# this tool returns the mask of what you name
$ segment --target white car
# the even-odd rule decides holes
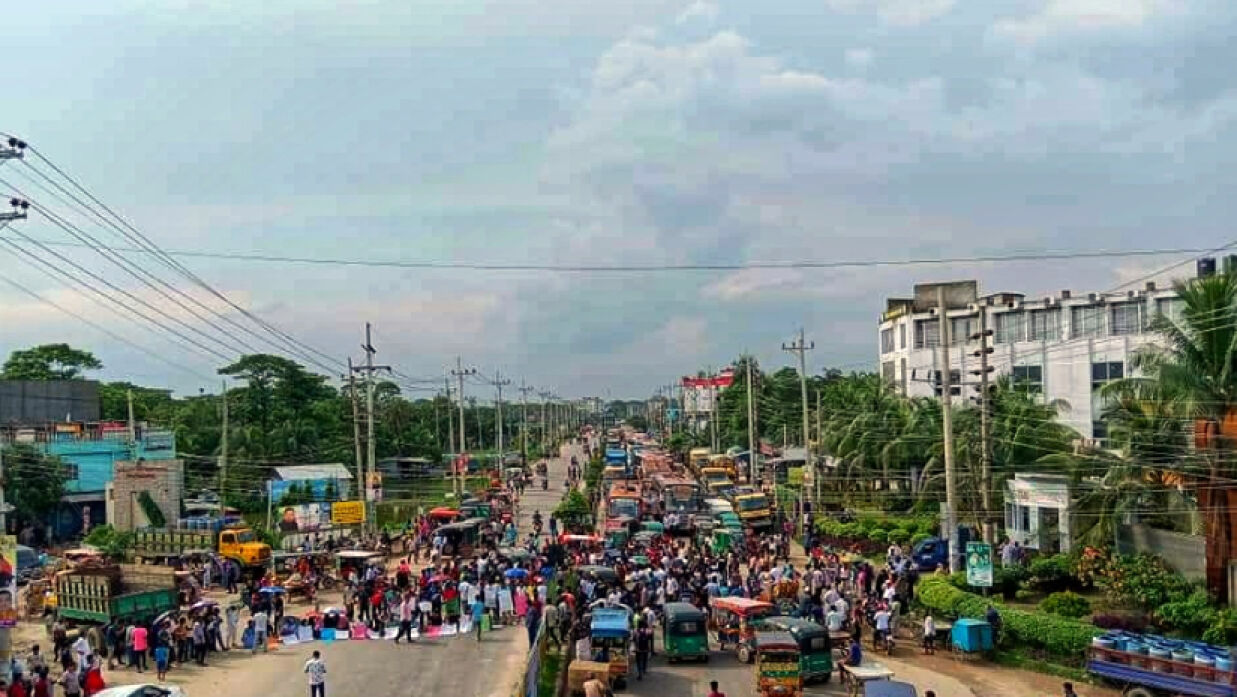
[[[95,694],[94,697],[187,697],[186,693],[180,686],[169,684],[162,684],[143,683],[108,687]]]

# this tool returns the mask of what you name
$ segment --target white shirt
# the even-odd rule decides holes
[[[79,664],[83,666],[85,665],[85,657],[91,655],[91,649],[89,643],[83,634],[73,643],[73,650],[79,657]]]
[[[886,611],[882,610],[877,612],[874,617],[876,629],[883,631],[887,631],[889,628],[890,614]]]
[[[832,632],[841,631],[844,619],[844,615],[835,609],[829,612],[826,617],[827,628]]]
[[[319,685],[324,684],[327,671],[325,664],[321,659],[310,658],[306,663],[303,671],[309,675],[309,685]]]
[[[930,616],[929,616],[924,619],[923,627],[924,637],[935,636],[936,631],[934,619]]]
[[[266,633],[267,629],[267,616],[265,612],[260,611],[252,616],[255,633]]]

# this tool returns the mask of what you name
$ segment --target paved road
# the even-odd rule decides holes
[[[391,641],[317,642],[303,646],[284,647],[267,656],[252,658],[246,653],[223,654],[209,668],[175,668],[169,675],[169,682],[183,685],[193,697],[208,697],[224,694],[235,697],[282,697],[309,694],[302,666],[313,650],[321,650],[328,667],[328,694],[355,695],[462,697],[508,697],[522,674],[528,643],[523,627],[507,627],[488,633],[480,644],[470,637],[428,640],[409,645],[396,645]],[[550,490],[526,489],[517,523],[522,537],[532,532],[531,515],[537,509],[547,516],[562,496],[562,482],[567,472],[567,460],[556,458],[549,461]],[[116,673],[109,676],[109,686],[139,681],[136,674]],[[580,447],[562,449],[568,460],[572,453],[582,456]],[[141,677],[153,680],[153,673]]]

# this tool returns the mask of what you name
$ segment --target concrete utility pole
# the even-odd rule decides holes
[[[987,326],[987,315],[985,305],[979,305],[979,332],[970,336],[970,340],[980,340],[980,346],[972,355],[980,359],[980,368],[970,372],[979,375],[980,381],[979,389],[980,393],[979,402],[981,421],[981,502],[982,512],[981,516],[983,540],[989,544],[994,544],[995,532],[993,522],[991,470],[991,396],[989,390],[989,374],[994,370],[988,363],[989,355],[995,351],[988,343],[992,332]]]
[[[128,389],[126,393],[127,405],[127,413],[128,419],[127,424],[129,444],[131,448],[136,448],[136,432],[132,394],[132,390]],[[136,458],[136,451],[132,454]]]
[[[366,461],[365,478],[359,485],[364,493],[364,500],[368,511],[367,524],[371,531],[376,529],[375,492],[373,486],[376,468],[375,409],[374,405],[375,389],[374,372],[380,370],[391,371],[390,366],[374,366],[373,359],[376,350],[372,345],[371,333],[372,327],[368,321],[365,325],[365,342],[361,347],[366,353],[366,365],[353,369],[366,372]]]
[[[521,408],[522,414],[521,419],[522,423],[521,428],[521,452],[523,463],[527,464],[528,423],[528,394],[535,389],[527,385],[522,378],[520,387],[518,389],[521,394],[522,403]]]
[[[361,445],[359,405],[355,379],[355,368],[352,363],[351,356],[347,360],[348,370],[348,376],[349,392],[352,409],[355,465],[355,476],[359,488],[364,480],[363,473],[363,458]]]
[[[227,489],[228,449],[229,417],[229,407],[226,380],[221,382],[222,419],[221,436],[221,454],[219,462],[219,475],[218,492],[221,503],[225,500],[225,493]]]
[[[815,464],[811,454],[809,427],[809,413],[806,375],[806,352],[814,348],[814,342],[805,342],[804,331],[801,327],[797,341],[789,344],[783,343],[782,350],[798,355],[799,362],[801,383],[802,413],[802,431],[805,454],[805,469],[813,474],[813,480],[816,480]],[[800,486],[800,509],[802,514],[805,488]]]
[[[484,451],[484,433],[483,424],[481,416],[481,410],[478,405],[476,396],[468,398],[469,408],[473,411],[478,431],[478,438],[477,447],[478,451]]]
[[[958,561],[960,554],[958,542],[956,496],[952,425],[951,367],[949,358],[950,328],[946,308],[944,285],[937,288],[937,303],[941,352],[942,417],[945,474],[946,480],[946,532],[948,536],[949,560],[949,569],[951,573],[958,571]]]
[[[449,375],[444,378],[444,394],[446,401],[449,432],[449,441],[450,453],[452,456],[452,462],[454,462],[454,455],[456,454],[454,417],[451,413],[452,409],[450,379]]]
[[[471,367],[463,368],[461,357],[457,356],[457,367],[450,373],[458,379],[457,401],[459,406],[460,438],[460,453],[464,452],[466,448],[466,422],[465,417],[463,383],[464,377],[477,374],[477,370]],[[455,474],[453,481],[453,491],[458,499],[464,487],[462,473],[458,471],[459,468],[453,467]]]
[[[496,412],[496,417],[497,445],[499,460],[499,466],[501,469],[504,447],[504,429],[502,407],[502,388],[507,385],[511,385],[511,380],[502,378],[500,372],[496,371],[495,378],[491,383],[495,386],[497,391]]]
[[[542,391],[538,393],[542,400],[541,407],[541,437],[543,452],[548,452],[549,448],[549,433],[547,417],[547,403],[551,393]]]
[[[756,445],[756,435],[755,412],[752,379],[752,368],[753,356],[749,355],[745,359],[746,369],[747,415],[749,455],[749,476],[753,482],[759,484],[763,482],[763,473],[758,464],[759,458]]]
[[[718,396],[717,388],[714,383],[716,378],[710,366],[709,372],[710,385],[709,386],[711,401],[710,403],[711,409],[709,420],[710,424],[710,450],[714,453],[719,453],[719,447],[716,423],[719,413],[717,400]]]

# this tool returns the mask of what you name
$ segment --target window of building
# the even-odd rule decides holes
[[[892,384],[896,381],[895,368],[895,363],[892,361],[888,361],[881,364],[881,369],[882,379],[888,384]]]
[[[79,466],[75,464],[66,461],[61,463],[61,468],[64,478],[69,481],[79,480],[80,476]]]
[[[906,336],[906,324],[902,323],[898,325],[899,335],[899,349],[906,349],[907,345]]]
[[[894,337],[892,328],[881,329],[880,335],[881,351],[882,354],[886,354],[892,352],[894,349]]]
[[[1175,323],[1180,322],[1182,317],[1182,312],[1184,308],[1184,302],[1178,298],[1160,298],[1156,300],[1156,315],[1162,315]]]
[[[915,349],[923,349],[936,348],[940,346],[939,323],[935,318],[931,320],[920,320],[915,323]]]
[[[950,336],[951,346],[955,346],[965,344],[973,333],[977,330],[978,323],[975,317],[968,316],[951,318],[950,330],[951,334]]]
[[[995,315],[995,343],[1010,343],[1018,341],[1024,341],[1026,337],[1025,332],[1024,313],[1018,311],[999,313]]]
[[[1110,335],[1125,335],[1136,334],[1141,330],[1140,311],[1140,304],[1136,302],[1127,302],[1111,305],[1110,310]]]
[[[904,357],[900,359],[901,377],[901,391],[904,396],[908,393],[908,380],[907,359]]]
[[[1097,362],[1092,363],[1092,391],[1098,391],[1103,384],[1110,381],[1120,379],[1124,377],[1124,365],[1122,361]]]
[[[1012,380],[1015,388],[1030,394],[1042,394],[1043,390],[1043,368],[1039,365],[1029,365],[1025,366],[1013,366],[1012,371]]]
[[[952,396],[959,396],[961,393],[961,371],[953,368],[950,372],[950,392]],[[933,387],[935,395],[939,397],[943,392],[941,383],[942,371],[938,370],[932,370],[933,382]]]
[[[1016,530],[1015,519],[1015,515],[1016,505],[1010,502],[1005,502],[1005,528],[1012,530]]]
[[[1071,338],[1077,338],[1097,337],[1103,335],[1104,310],[1102,306],[1090,305],[1088,306],[1079,306],[1071,308]]]
[[[1017,529],[1024,532],[1028,532],[1031,530],[1030,515],[1030,506],[1017,505],[1019,526]]]
[[[1049,341],[1057,340],[1059,333],[1060,313],[1059,309],[1030,310],[1028,320],[1028,339],[1032,340]]]

